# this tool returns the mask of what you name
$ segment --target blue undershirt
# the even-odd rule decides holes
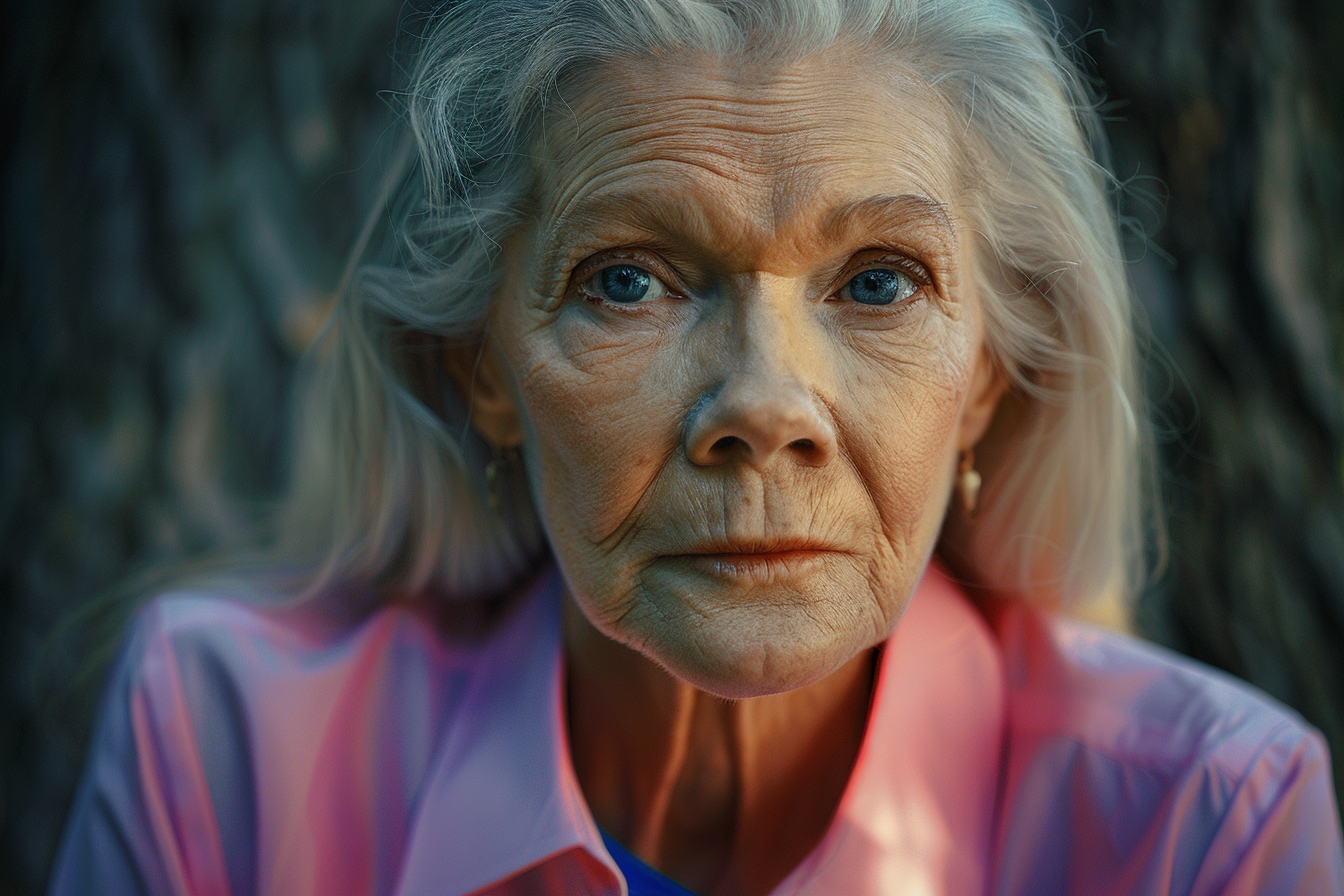
[[[626,881],[629,896],[697,896],[697,895],[653,868],[627,849],[604,831],[600,831],[604,844]]]

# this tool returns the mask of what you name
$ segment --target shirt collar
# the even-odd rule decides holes
[[[1001,655],[987,623],[964,594],[935,562],[929,566],[906,611],[885,646],[868,725],[856,765],[829,830],[812,854],[776,889],[775,894],[923,894],[984,892],[992,850],[994,808],[999,786],[1006,716],[1006,687]]]
[[[552,860],[570,866],[567,871],[589,882],[588,892],[620,893],[623,889],[579,788],[569,757],[564,718],[559,575],[552,570],[529,590],[510,617],[479,651],[463,701],[442,734],[430,775],[418,807],[398,894],[436,893],[457,896],[476,892]]]
[[[865,740],[833,822],[817,848],[777,889],[776,894],[980,892],[990,855],[992,817],[999,777],[1005,702],[1003,665],[988,627],[964,594],[931,564],[883,653]],[[625,890],[584,800],[570,761],[565,725],[559,575],[553,570],[529,591],[515,612],[482,649],[462,704],[444,732],[416,815],[398,894],[434,892],[450,896],[466,896],[544,865],[591,892],[619,894]]]

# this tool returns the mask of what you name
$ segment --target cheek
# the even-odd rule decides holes
[[[851,352],[841,378],[845,402],[841,420],[850,459],[872,495],[885,534],[894,544],[918,544],[941,523],[961,414],[973,372],[973,338],[958,321],[953,326],[929,328],[935,331],[899,343],[888,340]]]
[[[673,399],[677,390],[669,387],[681,374],[664,349],[666,338],[656,330],[615,335],[587,322],[576,324],[561,317],[553,326],[537,331],[522,343],[513,361],[520,400],[530,424],[537,468],[533,483],[543,515],[564,526],[552,527],[553,536],[571,533],[597,545],[621,533],[668,457],[678,447],[682,407]]]

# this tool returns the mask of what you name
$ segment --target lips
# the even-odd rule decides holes
[[[844,552],[830,545],[802,539],[780,539],[767,541],[726,541],[700,544],[689,550],[664,555],[665,559],[677,565],[689,566],[697,571],[720,579],[749,580],[758,582],[775,581],[815,571],[827,561]]]
[[[754,557],[804,555],[823,553],[840,553],[839,549],[834,546],[812,540],[796,538],[781,538],[768,540],[731,540],[703,543],[684,550],[677,551],[669,556],[683,556]]]

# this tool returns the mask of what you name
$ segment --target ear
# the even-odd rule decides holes
[[[478,343],[448,346],[443,349],[442,362],[447,373],[456,386],[464,404],[468,409],[472,425],[488,444],[501,449],[517,447],[522,441],[522,417],[515,398],[507,365],[495,344],[487,335]]]
[[[983,437],[992,420],[1007,386],[1007,375],[991,356],[987,348],[982,345],[978,353],[971,386],[963,409],[958,436],[958,450],[963,451],[973,448]]]

